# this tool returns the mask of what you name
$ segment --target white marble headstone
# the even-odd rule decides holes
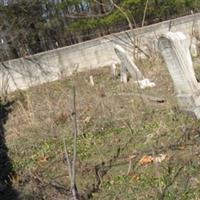
[[[196,79],[191,56],[189,48],[189,42],[186,37],[182,32],[167,32],[160,37],[158,43],[159,48],[163,57],[165,61],[170,74],[173,81],[177,97],[180,107],[184,110],[194,111],[194,109],[198,109],[196,108],[200,106],[200,88],[199,84]]]
[[[115,51],[121,62],[121,81],[126,82],[127,82],[127,72],[129,72],[134,80],[139,85],[141,89],[143,89],[147,87],[154,87],[155,85],[156,84],[149,81],[151,80],[145,78],[142,73],[138,68],[131,58],[128,55],[124,49],[124,48],[119,45],[116,45],[115,47]]]

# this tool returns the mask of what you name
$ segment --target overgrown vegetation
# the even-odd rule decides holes
[[[73,148],[72,123],[73,101],[72,88],[75,84],[77,92],[77,118],[79,133],[77,143],[77,160],[76,164],[78,188],[82,199],[170,199],[196,199],[200,198],[199,155],[199,144],[200,140],[199,129],[199,122],[193,116],[178,109],[173,93],[173,87],[169,76],[162,63],[152,64],[146,60],[137,64],[146,72],[146,76],[154,80],[157,84],[156,88],[146,89],[141,92],[131,80],[126,84],[120,83],[119,78],[111,76],[109,67],[101,70],[77,74],[65,79],[33,88],[22,92],[23,96],[17,92],[10,95],[8,99],[14,99],[12,110],[5,126],[7,145],[9,149],[9,155],[13,162],[13,167],[16,173],[11,178],[14,188],[20,193],[21,199],[44,199],[48,200],[59,199],[68,199],[71,195],[69,178],[64,154],[63,137],[70,153]],[[164,159],[159,162],[145,161],[140,159],[156,158],[164,154]],[[89,83],[89,75],[93,75],[95,83],[93,88]],[[160,98],[164,101],[157,102],[152,100],[152,96]],[[199,65],[197,61],[196,70],[199,71]]]

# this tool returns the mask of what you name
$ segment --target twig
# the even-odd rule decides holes
[[[68,169],[68,171],[69,175],[71,181],[72,179],[72,173],[71,164],[68,151],[67,151],[65,139],[63,139],[64,149],[65,157],[67,161]]]
[[[146,12],[148,7],[148,0],[146,0],[145,8],[144,11],[142,23],[142,28],[144,25],[145,20],[146,16]]]
[[[134,39],[134,36],[133,27],[130,19],[128,15],[123,9],[124,8],[122,8],[115,3],[112,1],[114,0],[110,0],[111,5],[112,5],[116,8],[123,14],[127,21],[130,29]]]
[[[77,148],[77,138],[78,130],[77,126],[76,109],[76,91],[74,86],[73,89],[73,110],[72,115],[74,124],[73,131],[73,158],[72,162],[70,161],[69,154],[67,150],[66,143],[64,139],[64,152],[66,157],[68,168],[69,175],[71,183],[71,190],[73,197],[74,200],[78,200],[80,199],[76,183],[76,166]]]
[[[148,100],[159,103],[164,103],[167,101],[163,98],[162,98],[146,94],[136,93],[117,93],[115,94],[107,94],[105,95],[109,97],[112,96],[136,96],[148,99]]]
[[[77,137],[78,131],[77,124],[77,120],[76,103],[76,90],[74,85],[73,90],[73,113],[72,113],[74,124],[74,131],[73,129],[74,134],[73,149],[73,154],[72,171],[72,190],[73,196],[75,200],[80,198],[79,197],[78,192],[76,184],[76,172],[75,168],[77,152]]]
[[[180,173],[184,168],[182,165],[177,171],[175,175],[173,177],[171,181],[167,184],[163,190],[163,191],[159,199],[160,200],[164,200],[166,193],[169,187],[174,183],[176,179],[179,175]]]

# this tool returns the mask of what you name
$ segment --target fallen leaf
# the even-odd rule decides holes
[[[165,154],[160,154],[160,155],[155,157],[149,156],[146,155],[142,157],[139,161],[139,164],[142,165],[146,165],[154,162],[155,163],[160,163],[164,160],[166,159],[167,155]]]
[[[139,164],[142,165],[146,165],[152,163],[154,160],[155,159],[151,156],[144,156],[139,160]]]
[[[160,163],[164,160],[166,159],[167,155],[165,154],[160,154],[159,156],[155,157],[153,161],[156,163]]]
[[[136,181],[140,180],[140,179],[139,175],[135,175],[137,174],[133,175],[131,179],[132,181]]]

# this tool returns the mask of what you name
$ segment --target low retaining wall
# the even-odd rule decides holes
[[[114,34],[92,40],[74,45],[40,53],[24,58],[7,61],[3,63],[0,63],[0,88],[3,93],[5,90],[12,91],[19,89],[25,89],[31,86],[40,84],[42,83],[59,79],[64,75],[65,76],[70,75],[74,70],[81,71],[88,69],[98,68],[112,64],[114,62],[119,62],[113,48],[115,44],[119,44],[125,47],[127,51],[131,51],[131,42],[133,33],[134,35],[135,41],[140,48],[148,54],[148,47],[156,51],[157,38],[163,33],[170,30],[173,31],[180,31],[186,34],[189,40],[194,31],[199,32],[200,26],[200,13],[171,20],[148,26],[142,28],[134,29],[134,33],[127,31]]]

